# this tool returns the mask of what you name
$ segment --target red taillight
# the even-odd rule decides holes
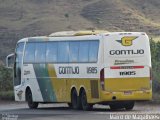
[[[100,74],[100,81],[101,89],[104,90],[104,69],[105,68],[101,69]]]

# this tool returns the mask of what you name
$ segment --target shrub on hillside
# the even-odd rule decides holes
[[[13,90],[13,83],[12,85],[13,81],[12,78],[13,80],[12,74],[13,74],[11,69],[8,69],[1,65],[0,68],[0,91],[6,91]]]

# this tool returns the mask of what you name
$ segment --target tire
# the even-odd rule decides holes
[[[72,103],[67,103],[69,108],[72,108]]]
[[[82,105],[82,109],[86,111],[92,110],[93,106],[93,105],[88,103],[87,100],[87,96],[85,90],[82,90],[81,95],[80,93],[81,105]]]
[[[110,104],[110,109],[114,111],[117,110],[126,108],[124,109],[128,110],[132,110],[134,106],[134,101],[130,101],[126,102],[122,102]]]
[[[128,110],[132,110],[134,106],[135,102],[129,102],[125,104],[125,109]]]
[[[32,95],[32,93],[30,89],[28,89],[26,94],[27,104],[28,102],[28,107],[31,109],[36,109],[37,108],[39,103],[37,102],[33,102]]]
[[[111,110],[113,111],[117,110],[124,109],[124,105],[119,103],[113,104],[115,103],[109,105]]]
[[[109,105],[111,110],[114,111],[119,109],[121,108],[119,108],[115,105]]]
[[[76,91],[75,88],[71,93],[71,104],[72,108],[76,110],[81,109],[80,101]]]

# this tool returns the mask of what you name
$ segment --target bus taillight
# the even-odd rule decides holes
[[[101,69],[100,74],[100,81],[101,89],[104,90],[104,69],[105,68]]]

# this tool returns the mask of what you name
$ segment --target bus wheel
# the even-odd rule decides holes
[[[111,110],[114,111],[118,109],[120,109],[115,105],[109,105]]]
[[[67,103],[69,108],[72,108],[72,103]]]
[[[116,104],[111,104],[109,105],[111,110],[113,111],[117,110],[124,109],[124,106],[122,104],[118,103]]]
[[[79,98],[75,89],[71,92],[71,105],[73,109],[80,109],[80,103]]]
[[[33,102],[32,95],[32,93],[30,89],[28,89],[26,95],[27,102],[30,109],[36,109],[38,106],[38,102]]]
[[[80,95],[82,107],[83,110],[87,111],[92,109],[93,107],[93,105],[88,103],[87,100],[87,98],[85,90],[82,90],[82,91]]]
[[[136,102],[129,102],[125,104],[125,109],[128,110],[132,110],[134,106],[134,103]]]

